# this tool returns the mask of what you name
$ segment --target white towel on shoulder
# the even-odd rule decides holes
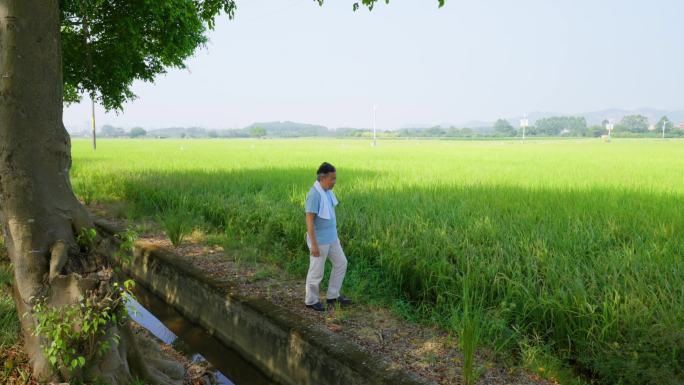
[[[326,219],[331,219],[333,207],[330,207],[330,203],[326,195],[326,191],[322,187],[318,181],[316,181],[313,186],[318,192],[320,196],[320,201],[318,213],[317,215],[321,218]],[[330,190],[330,194],[332,199],[333,206],[337,206],[338,202],[332,190]]]

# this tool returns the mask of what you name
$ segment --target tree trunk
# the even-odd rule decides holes
[[[70,139],[62,123],[63,95],[60,36],[59,0],[0,0],[0,211],[6,247],[13,265],[15,302],[21,318],[25,349],[30,357],[35,376],[41,381],[69,380],[68,371],[52,369],[43,352],[40,339],[32,334],[35,319],[31,315],[31,297],[45,295],[50,306],[75,303],[86,290],[97,288],[104,283],[97,273],[102,267],[96,256],[80,254],[74,236],[83,228],[93,228],[89,214],[73,194],[69,178],[71,164]],[[89,373],[110,383],[121,384],[130,382],[133,376],[145,377],[155,382],[170,384],[169,377],[144,365],[131,332],[112,325],[107,335],[121,335],[120,344],[112,343],[110,352],[88,364]]]

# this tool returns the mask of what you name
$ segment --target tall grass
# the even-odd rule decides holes
[[[12,279],[12,273],[9,264],[0,257],[0,349],[13,345],[17,341],[20,331],[19,320],[16,312],[9,285],[11,285]]]
[[[522,353],[520,346],[530,340],[539,341],[563,363],[605,384],[674,384],[684,382],[684,236],[684,141],[616,140],[608,144],[597,140],[513,142],[382,141],[376,149],[359,140],[288,140],[182,141],[139,141],[103,141],[96,154],[89,150],[87,142],[74,140],[74,179],[89,187],[94,201],[128,201],[136,216],[154,216],[174,209],[197,217],[203,225],[225,235],[227,241],[259,249],[263,258],[302,274],[306,271],[302,199],[313,181],[316,165],[325,160],[338,166],[339,232],[350,262],[345,286],[369,301],[387,301],[413,318],[431,321],[465,334],[464,325],[477,329],[480,341],[500,352]],[[463,323],[465,295],[478,300],[467,315],[477,316],[477,323]],[[127,152],[127,162],[120,162],[118,153]],[[467,293],[463,289],[465,276],[469,277]],[[464,275],[469,260],[470,274]]]
[[[192,215],[187,211],[175,209],[171,209],[163,212],[158,219],[161,223],[167,236],[174,247],[178,247],[186,236],[192,231],[193,221]]]
[[[484,320],[479,316],[478,312],[481,307],[473,296],[472,289],[472,282],[473,278],[470,267],[470,263],[467,263],[465,273],[462,279],[462,291],[461,302],[462,310],[459,315],[461,320],[456,326],[459,330],[459,338],[460,346],[463,356],[463,364],[462,368],[463,380],[463,385],[475,385],[480,371],[474,365],[475,351],[479,342],[480,334],[480,325]]]

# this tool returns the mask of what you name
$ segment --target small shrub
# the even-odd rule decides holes
[[[125,307],[126,298],[132,297],[131,291],[134,286],[134,281],[128,280],[122,284],[114,283],[114,290],[101,296],[97,295],[94,291],[77,303],[58,307],[51,307],[46,304],[47,298],[32,298],[33,304],[32,312],[37,322],[33,335],[41,337],[43,350],[52,367],[66,370],[76,377],[79,377],[79,370],[84,367],[89,360],[96,356],[100,357],[106,353],[111,347],[109,340],[101,341],[109,328],[115,325],[123,325],[128,316]],[[113,335],[112,339],[114,343],[118,343],[119,336]]]
[[[82,251],[90,252],[94,249],[97,236],[97,232],[96,232],[95,228],[82,228],[79,232],[76,237],[76,242]]]
[[[121,242],[119,245],[118,249],[115,253],[115,256],[121,261],[123,265],[127,265],[131,263],[133,259],[133,255],[132,253],[134,245],[137,240],[139,236],[135,230],[128,228],[124,232],[116,234],[116,236]]]

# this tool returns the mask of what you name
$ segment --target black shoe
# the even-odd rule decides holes
[[[338,303],[343,306],[349,305],[352,303],[351,299],[345,297],[341,295],[337,298],[333,299],[327,299],[327,304],[332,305],[336,303]]]
[[[316,303],[311,305],[306,305],[307,308],[310,308],[317,311],[325,311],[325,307],[319,302]]]

